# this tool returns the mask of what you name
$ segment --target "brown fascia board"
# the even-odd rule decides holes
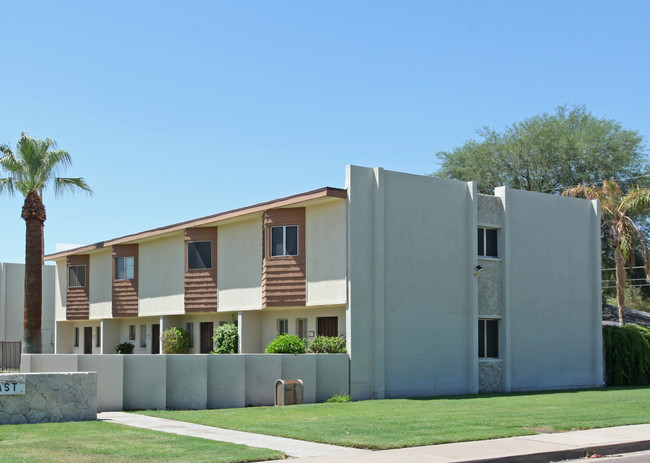
[[[298,194],[232,210],[203,217],[137,233],[68,250],[43,256],[45,260],[52,261],[71,255],[85,253],[119,244],[141,240],[194,227],[198,227],[216,222],[234,218],[263,211],[267,209],[284,207],[326,197],[346,199],[347,191],[343,189],[328,187],[322,188]]]

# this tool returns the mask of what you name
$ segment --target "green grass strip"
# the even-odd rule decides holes
[[[344,403],[326,403],[279,407],[261,407],[230,409],[187,411],[145,411],[137,413],[206,425],[325,443],[371,449],[385,449],[528,435],[542,432],[575,430],[645,423],[650,422],[650,387],[610,388],[586,390],[440,397],[436,398],[379,400]]]
[[[283,458],[283,454],[277,451],[152,431],[97,421],[79,422],[27,424],[0,426],[0,462],[36,462],[40,463],[63,462],[87,463],[104,462],[155,462],[159,463],[174,462],[212,462],[226,463],[259,461]]]

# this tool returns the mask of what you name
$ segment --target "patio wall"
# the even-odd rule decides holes
[[[306,404],[323,401],[335,394],[349,394],[349,357],[345,354],[243,354],[221,355],[202,354],[186,355],[133,355],[23,354],[21,368],[22,372],[66,372],[97,371],[97,411],[112,411],[126,409],[186,409],[231,408],[250,406],[275,405],[274,387],[277,379],[301,379],[304,384],[303,399]]]

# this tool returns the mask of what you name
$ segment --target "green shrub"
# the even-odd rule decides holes
[[[284,334],[276,334],[276,338],[265,348],[265,353],[282,353],[301,354],[305,353],[305,348],[304,341],[297,336],[286,333]]]
[[[238,353],[238,327],[233,323],[228,323],[220,326],[214,330],[213,343],[214,349],[211,353],[220,354],[231,354]]]
[[[650,345],[644,336],[649,331],[637,325],[626,325],[621,327],[617,326],[603,326],[603,336],[605,348],[605,360],[606,366],[605,377],[607,386],[625,386],[646,385],[650,384]]]
[[[344,403],[352,401],[350,395],[347,395],[337,394],[325,400],[328,403]]]
[[[118,354],[132,354],[134,349],[134,344],[128,342],[124,342],[114,347],[116,348],[115,349],[115,353]]]
[[[162,337],[162,350],[163,354],[185,354],[189,352],[189,333],[184,329],[176,327],[171,327],[163,332]]]
[[[322,336],[318,336],[309,343],[309,352],[314,353],[347,353],[346,346],[346,340],[341,336],[332,337]]]

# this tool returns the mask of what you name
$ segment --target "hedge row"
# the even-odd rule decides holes
[[[623,326],[603,326],[603,335],[605,350],[605,378],[607,386],[627,386],[650,385],[650,329],[637,325],[632,324]]]

